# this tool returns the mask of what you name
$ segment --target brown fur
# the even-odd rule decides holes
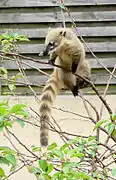
[[[49,31],[46,37],[45,44],[46,47],[42,54],[45,55],[50,54],[50,61],[64,68],[61,68],[55,67],[50,79],[46,84],[46,85],[43,90],[41,99],[40,110],[40,117],[41,115],[40,121],[41,125],[40,132],[41,130],[40,137],[40,142],[42,146],[47,146],[48,144],[48,129],[50,121],[51,112],[51,108],[58,91],[59,91],[64,87],[66,87],[71,90],[74,96],[78,95],[78,89],[82,88],[85,86],[83,80],[74,75],[74,73],[78,73],[79,75],[84,77],[90,79],[91,71],[90,65],[87,59],[85,59],[85,51],[83,45],[72,30],[68,28],[57,28],[50,31]]]

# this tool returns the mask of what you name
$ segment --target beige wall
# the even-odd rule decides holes
[[[87,118],[83,119],[76,115],[73,115],[69,113],[63,112],[59,110],[53,110],[53,114],[55,119],[58,123],[62,129],[62,131],[65,131],[69,133],[69,132],[81,135],[86,135],[93,134],[93,129],[94,125],[92,124],[90,120],[86,119]],[[79,97],[75,98],[71,95],[67,96],[57,96],[57,98],[55,102],[54,107],[60,108],[65,110],[77,113],[81,115],[87,116],[87,114],[82,101]],[[13,127],[13,132],[19,137],[21,141],[27,145],[29,147],[31,147],[31,145],[39,145],[39,129],[32,126],[26,124],[24,128],[20,128],[19,124],[15,123]],[[39,107],[38,103],[35,101],[34,97],[10,97],[9,100],[10,100],[10,104],[21,103],[26,103],[28,106],[33,108],[33,109],[38,111]],[[9,180],[18,180],[26,178],[26,179],[30,180],[34,180],[35,178],[34,176],[28,173],[26,169],[23,169],[15,175],[11,176]],[[85,96],[97,109],[98,113],[99,111],[101,106],[101,102],[98,97],[94,96]],[[112,109],[114,112],[116,108],[116,97],[115,95],[111,95],[106,98],[108,103]],[[62,143],[62,140],[60,139],[58,134],[54,133],[50,133],[50,142],[56,141],[59,145]],[[7,139],[0,134],[0,145],[4,145],[9,146],[10,144]],[[106,109],[104,109],[103,115],[102,119],[108,118],[108,114]],[[20,148],[21,152],[25,152],[25,151],[16,141],[15,143],[17,148]],[[92,109],[88,106],[90,112],[92,116],[96,117],[95,114]],[[31,119],[32,122],[40,124],[37,122],[40,120]],[[0,97],[0,101],[1,101],[7,97]],[[102,140],[105,137],[102,133]]]

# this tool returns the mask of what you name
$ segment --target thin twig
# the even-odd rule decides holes
[[[22,169],[26,166],[24,163],[23,165],[14,171],[10,173],[7,177],[8,178]],[[6,178],[2,179],[5,180],[6,180]]]
[[[35,154],[28,148],[27,147],[25,144],[23,144],[17,136],[7,128],[7,130],[9,133],[10,134],[17,140],[19,144],[25,148],[28,152],[38,159],[40,158]]]
[[[19,68],[19,70],[24,77],[25,82],[27,83],[28,81],[24,70],[19,60],[17,58],[16,61]],[[35,98],[38,103],[40,102],[38,97],[37,96],[35,92],[31,86],[32,85],[28,85],[29,89],[31,90],[34,95]]]
[[[116,69],[116,64],[112,71],[112,75],[110,75],[109,79],[108,79],[106,87],[104,91],[103,98],[105,99],[106,94],[109,87],[110,82],[113,76],[112,76],[114,73]],[[102,114],[104,105],[103,107],[103,102],[100,110],[100,120],[102,116]]]
[[[63,5],[61,4],[64,4],[63,0],[60,0],[60,5],[61,13],[63,22],[63,26],[65,29],[66,25],[65,20],[65,16],[63,12],[63,10],[61,6]]]

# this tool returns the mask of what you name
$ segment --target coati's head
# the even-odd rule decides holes
[[[60,45],[61,42],[64,37],[68,39],[71,39],[73,35],[72,29],[71,31],[69,28],[56,28],[51,30],[50,30],[47,35],[45,41],[45,50],[38,55],[41,56],[49,55],[51,51],[55,48]]]

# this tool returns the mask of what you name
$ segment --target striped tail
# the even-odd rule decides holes
[[[51,114],[52,105],[56,97],[56,96],[60,89],[59,85],[59,81],[57,77],[58,76],[56,76],[52,74],[51,78],[48,80],[42,92],[42,95],[40,105],[40,142],[41,146],[47,146],[48,144],[48,140],[49,126],[50,122]]]

